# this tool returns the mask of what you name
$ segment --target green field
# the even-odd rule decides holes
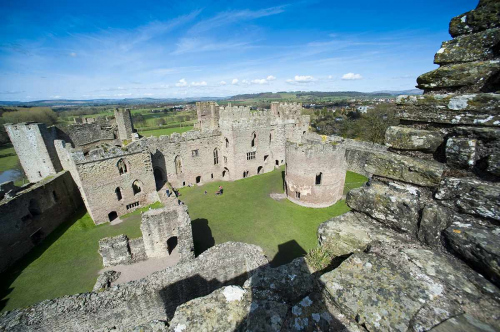
[[[124,221],[116,225],[105,224],[96,226],[84,208],[77,212],[72,219],[65,223],[52,233],[37,247],[0,277],[0,309],[3,311],[26,306],[43,300],[66,295],[90,291],[95,283],[98,271],[102,268],[102,259],[98,252],[98,241],[103,237],[125,234],[131,238],[141,237],[140,227],[140,212],[149,209],[145,207],[123,217]],[[160,207],[160,203],[155,203],[152,207]]]
[[[319,224],[334,216],[347,212],[349,209],[343,200],[325,209],[315,209],[298,206],[286,200],[276,201],[270,198],[268,194],[283,192],[282,168],[269,173],[233,182],[213,182],[200,187],[184,188],[180,190],[181,195],[180,199],[187,204],[192,222],[195,250],[197,254],[214,245],[229,241],[238,241],[260,245],[273,265],[280,265],[304,254],[317,245],[316,231]],[[45,299],[89,291],[93,288],[98,272],[102,267],[102,260],[98,252],[98,240],[104,237],[125,234],[131,238],[140,237],[140,210],[123,217],[124,221],[114,226],[107,224],[96,226],[85,211],[81,210],[69,221],[56,230],[41,244],[1,276],[0,293],[0,309],[3,311],[26,306]],[[367,178],[348,172],[345,185],[351,188],[361,185]],[[224,195],[220,196],[215,195],[219,185],[224,186]]]
[[[182,133],[193,129],[193,127],[192,126],[188,126],[186,127],[166,128],[162,129],[150,130],[145,130],[143,131],[139,129],[139,133],[143,136],[147,137],[154,136],[169,135],[173,133]]]
[[[17,168],[18,162],[18,158],[16,153],[12,145],[8,144],[9,145],[0,146],[0,172],[1,172],[12,169]]]

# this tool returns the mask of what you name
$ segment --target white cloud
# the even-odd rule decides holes
[[[184,87],[188,85],[186,80],[183,78],[184,79],[180,79],[176,84],[175,82],[175,86],[180,87]]]
[[[240,82],[245,85],[250,85],[251,83],[251,82],[245,79],[244,79]]]
[[[330,75],[329,74],[328,79],[332,79],[333,77],[334,76]]]
[[[192,81],[191,86],[207,86],[207,82],[203,81],[199,82],[193,82]]]
[[[255,79],[251,81],[251,83],[256,84],[262,85],[267,84],[268,84],[268,83],[267,79]]]
[[[77,53],[73,52],[72,52],[68,54],[72,57],[76,57],[77,55]]]
[[[295,79],[290,79],[286,80],[287,83],[292,84],[304,84],[310,83],[316,81],[316,78],[312,77],[314,76],[303,75],[305,76],[299,75],[297,75],[293,78]]]
[[[272,81],[276,80],[276,77],[271,75],[270,75],[265,79],[268,81]]]
[[[359,80],[363,78],[360,74],[351,73],[347,73],[342,76],[342,80]]]
[[[239,81],[236,77],[235,79],[233,79],[231,84],[234,85],[238,85]]]
[[[226,85],[227,83],[225,81],[221,81],[219,84],[222,86]]]

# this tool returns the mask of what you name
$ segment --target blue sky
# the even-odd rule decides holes
[[[156,98],[175,97],[220,96],[269,91],[368,91],[413,89],[419,75],[435,68],[433,57],[442,41],[450,39],[448,25],[451,18],[476,7],[478,0],[444,0],[382,1],[364,0],[342,1],[204,1],[72,1],[0,0],[0,100],[78,99],[151,97]]]

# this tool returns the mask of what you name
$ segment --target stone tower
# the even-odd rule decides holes
[[[115,115],[116,122],[118,129],[118,138],[123,141],[126,140],[132,140],[132,134],[134,130],[130,110],[128,109],[120,109],[116,108],[114,112],[114,117]]]
[[[5,124],[6,130],[18,156],[24,171],[29,181],[33,183],[41,180],[49,175],[53,175],[62,170],[54,145],[54,141],[56,134],[54,127],[47,128],[45,124],[41,123],[20,123],[16,124]]]
[[[198,102],[196,103],[198,122],[197,126],[201,130],[211,130],[219,128],[219,105],[215,102]]]
[[[302,206],[318,208],[327,207],[332,205],[342,198],[346,171],[346,166],[345,149],[342,145],[329,142],[322,142],[318,140],[302,144],[287,142],[286,147],[286,168],[285,181],[287,198],[291,201]]]

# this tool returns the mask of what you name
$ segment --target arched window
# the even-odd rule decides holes
[[[122,159],[120,159],[117,164],[117,165],[120,175],[127,173],[127,166],[124,160]]]
[[[229,141],[226,137],[225,140],[225,145],[227,149],[229,146]]]
[[[122,196],[121,190],[118,186],[115,190],[115,193],[118,201],[121,201],[123,197]]]
[[[216,147],[213,152],[214,160],[214,165],[218,165],[219,161],[218,156],[218,150]]]
[[[180,155],[176,156],[174,160],[175,166],[176,174],[181,174],[183,172],[182,169],[182,163]]]
[[[252,134],[251,147],[255,147],[256,141],[256,134],[254,131]]]
[[[315,183],[316,185],[320,185],[322,181],[322,173],[320,172],[316,174],[316,179]]]
[[[273,143],[272,142],[272,141],[274,134],[274,130],[271,130],[270,134],[269,135],[269,144]]]
[[[141,192],[142,190],[142,183],[138,180],[137,180],[133,182],[132,187],[134,195],[135,195]]]

